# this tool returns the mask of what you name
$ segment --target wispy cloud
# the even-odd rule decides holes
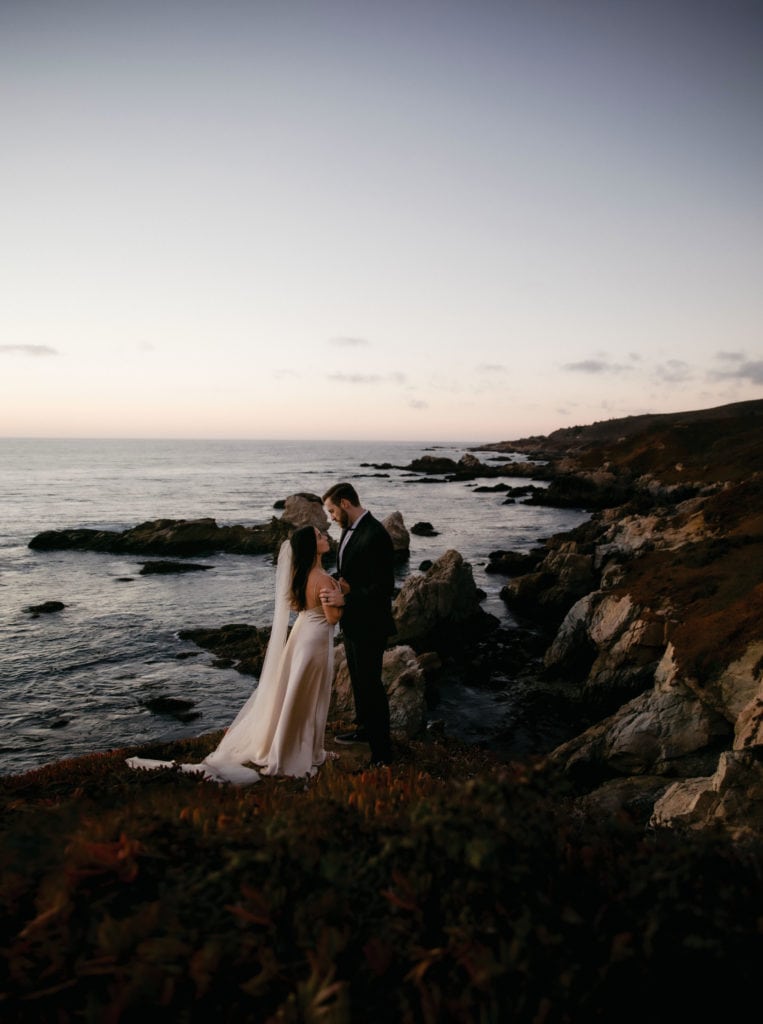
[[[373,374],[345,373],[339,372],[328,374],[328,379],[337,382],[355,384],[377,384],[384,380],[383,375]]]
[[[507,369],[505,365],[501,364],[487,363],[482,363],[477,366],[477,371],[488,373],[505,373]]]
[[[593,375],[604,374],[618,374],[626,372],[632,372],[633,367],[621,364],[613,363],[600,359],[590,359],[572,363],[563,364],[562,369],[571,372],[584,373]]]
[[[0,353],[18,353],[35,357],[44,356],[54,356],[59,354],[58,350],[46,345],[24,344],[12,344],[10,345],[0,345]]]
[[[675,359],[670,359],[656,367],[655,374],[656,378],[661,382],[674,383],[682,383],[693,378],[692,370],[690,365],[684,361]]]
[[[757,385],[763,384],[763,360],[741,362],[731,370],[723,371],[712,371],[710,375],[712,379],[719,380],[745,380]]]
[[[744,360],[745,356],[743,352],[720,351],[715,354],[715,356],[718,360],[740,362]]]
[[[328,379],[338,383],[361,384],[378,384],[386,381],[399,385],[405,382],[405,375],[399,372],[395,372],[390,374],[370,374],[354,373],[336,372],[327,375]]]
[[[418,399],[411,399],[408,404],[410,408],[419,410],[428,409],[428,403],[422,400]]]
[[[360,347],[367,346],[370,344],[367,339],[358,337],[342,336],[329,339],[329,344],[341,347]]]

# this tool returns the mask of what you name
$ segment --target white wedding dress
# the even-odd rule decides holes
[[[186,764],[135,757],[127,758],[127,764],[134,769],[177,767],[183,771],[198,773],[213,781],[247,785],[257,782],[261,775],[305,776],[314,774],[328,756],[323,746],[333,678],[334,636],[335,627],[329,623],[320,607],[300,611],[289,633],[289,588],[291,577],[291,546],[286,540],[279,551],[273,626],[258,685],[225,734],[217,748],[198,764]]]

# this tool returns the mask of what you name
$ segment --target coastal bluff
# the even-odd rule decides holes
[[[580,808],[594,815],[628,814],[650,829],[720,829],[737,838],[763,835],[763,400],[686,413],[625,418],[489,446],[487,450],[518,451],[543,461],[554,479],[566,477],[591,496],[592,519],[567,534],[554,536],[529,555],[495,552],[495,568],[508,576],[501,594],[511,609],[542,627],[548,640],[543,657],[543,674],[573,696],[588,727],[547,755],[575,785]]]

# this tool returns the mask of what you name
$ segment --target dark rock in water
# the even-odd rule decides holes
[[[121,582],[119,583],[130,582],[135,582],[134,577],[118,577],[120,578],[116,578],[115,582]]]
[[[216,629],[212,628],[184,630],[179,633],[180,639],[188,640],[218,656],[216,667],[233,667],[242,674],[259,676],[270,634],[270,628],[263,629],[243,624],[228,624]],[[221,665],[222,658],[227,662]]]
[[[183,722],[189,722],[201,717],[199,712],[191,712],[195,702],[171,697],[161,696],[141,702],[150,711],[157,714],[169,715]]]
[[[426,559],[421,562],[419,566],[419,571],[423,572],[427,572],[432,566],[434,562],[430,559]]]
[[[145,562],[140,571],[139,575],[185,573],[189,572],[204,571],[213,568],[213,566],[194,563],[185,563],[160,560],[146,563]]]
[[[30,612],[34,617],[38,617],[41,614],[49,614],[65,609],[65,603],[58,601],[46,601],[38,605],[34,605],[26,607],[26,611]]]
[[[240,525],[220,527],[213,518],[190,520],[163,519],[146,522],[128,530],[120,532],[85,528],[45,531],[35,536],[29,543],[29,547],[36,550],[85,550],[124,554],[148,554],[182,556],[210,554],[219,551],[254,555],[275,553],[293,528],[288,521],[273,517],[269,523],[248,527]]]
[[[528,552],[503,551],[503,550],[491,552],[489,556],[489,562],[484,571],[489,574],[521,575],[531,572],[545,556],[546,552],[541,548]]]
[[[421,536],[433,537],[439,535],[439,532],[434,530],[433,525],[429,522],[419,522],[411,527],[411,533]]]
[[[503,483],[498,484],[493,486],[483,485],[474,488],[473,493],[483,493],[504,492],[510,490],[509,486]]]
[[[446,457],[439,457],[426,455],[412,461],[407,468],[415,472],[419,472],[431,474],[454,473],[457,468],[457,464],[453,459]]]

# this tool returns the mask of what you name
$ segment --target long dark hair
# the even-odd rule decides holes
[[[292,578],[290,590],[291,599],[290,603],[292,608],[296,611],[304,610],[307,605],[307,596],[306,592],[309,573],[314,565],[317,552],[317,541],[314,526],[305,526],[296,530],[290,539],[292,555]]]

